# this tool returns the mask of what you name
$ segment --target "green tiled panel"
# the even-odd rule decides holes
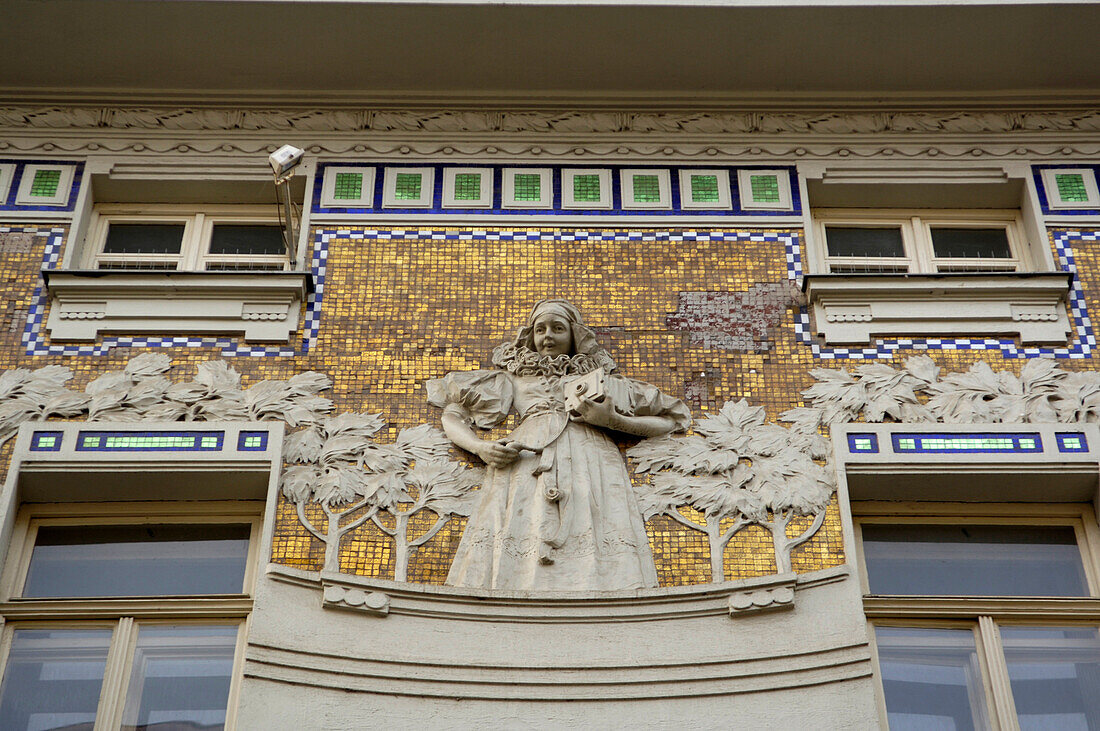
[[[751,175],[750,180],[751,192],[753,202],[760,203],[777,203],[781,201],[779,183],[777,176],[773,175]]]
[[[718,177],[715,175],[691,175],[691,201],[696,203],[715,202],[720,202]]]
[[[542,202],[541,187],[541,176],[538,174],[516,174],[514,177],[514,200],[519,201]]]
[[[363,173],[336,173],[334,183],[333,198],[341,200],[357,200],[362,197]]]
[[[52,197],[57,194],[61,177],[61,170],[37,170],[31,185],[29,195],[36,197]]]
[[[1056,174],[1056,180],[1059,197],[1062,202],[1088,202],[1088,193],[1083,175],[1078,173],[1070,174]]]
[[[575,202],[601,202],[600,175],[575,175],[573,178],[573,197]]]
[[[633,200],[637,203],[652,203],[660,202],[661,198],[660,193],[660,183],[658,175],[634,175],[632,179],[633,183]]]
[[[395,199],[400,200],[420,200],[422,193],[422,175],[419,173],[397,173],[395,180]]]
[[[455,175],[454,190],[454,199],[461,201],[478,201],[482,199],[481,190],[481,173],[461,173]]]

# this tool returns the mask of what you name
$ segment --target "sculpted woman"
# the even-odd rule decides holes
[[[453,373],[427,383],[429,402],[443,408],[442,427],[456,445],[478,455],[489,465],[477,507],[469,519],[446,583],[466,587],[530,590],[576,591],[625,589],[656,586],[657,579],[645,529],[621,452],[608,434],[616,431],[648,438],[687,428],[691,413],[681,401],[660,392],[655,386],[614,374],[615,363],[584,324],[577,308],[562,299],[538,302],[513,342],[502,344],[493,351],[495,369]],[[520,424],[505,438],[493,441],[480,438],[474,428],[489,429],[501,423],[515,409]]]

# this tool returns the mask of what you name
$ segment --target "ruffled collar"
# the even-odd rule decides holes
[[[616,368],[616,364],[607,352],[601,348],[591,353],[578,353],[574,355],[543,356],[525,346],[514,343],[504,343],[494,349],[491,359],[494,365],[518,376],[544,375],[549,376],[582,375],[601,368],[610,373]]]

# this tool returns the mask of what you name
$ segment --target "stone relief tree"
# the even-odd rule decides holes
[[[370,440],[386,425],[379,415],[347,413],[327,418],[287,437],[285,459],[291,463],[282,476],[282,493],[295,505],[299,520],[308,531],[325,544],[324,571],[339,571],[339,550],[342,537],[370,520],[395,541],[395,580],[406,580],[409,558],[414,551],[429,540],[455,515],[468,515],[468,491],[479,484],[480,473],[448,459],[450,444],[440,431],[426,424],[402,430],[392,444],[382,444]],[[408,537],[408,519],[425,508],[433,510],[439,517],[424,535],[410,541]],[[324,532],[314,525],[305,509],[310,502],[319,506],[327,519]],[[389,513],[395,524],[391,530],[382,520],[380,513]]]
[[[395,580],[406,581],[409,560],[415,551],[430,540],[455,516],[469,516],[477,494],[473,489],[480,486],[484,470],[467,468],[464,464],[451,461],[432,460],[418,462],[403,475],[405,485],[403,490],[380,492],[378,502],[380,512],[373,515],[371,519],[379,529],[395,540]],[[408,536],[409,518],[425,509],[434,512],[437,516],[433,524],[420,537],[410,540]],[[387,512],[394,518],[394,529],[388,528],[380,517],[381,512]]]
[[[810,372],[818,382],[803,392],[807,406],[786,411],[780,418],[794,423],[803,430],[862,420],[868,422],[1017,423],[1067,423],[1100,421],[1100,373],[1090,371],[1070,372],[1059,369],[1055,360],[1042,358],[1027,360],[1018,376],[1008,371],[996,372],[985,362],[976,362],[965,372],[941,375],[939,367],[926,355],[908,358],[902,370],[876,363],[857,366],[852,374],[845,369],[815,369]]]
[[[797,424],[790,429],[766,422],[765,410],[742,401],[726,403],[717,414],[698,420],[694,426],[695,435],[666,436],[644,440],[628,450],[639,473],[652,475],[649,483],[638,486],[640,506],[646,519],[663,514],[689,528],[706,533],[710,548],[712,581],[724,581],[723,557],[726,545],[739,530],[752,523],[766,528],[772,535],[778,573],[791,571],[791,551],[811,538],[821,526],[835,484],[829,471],[817,461],[827,457],[828,443],[814,430]],[[787,537],[787,527],[796,516],[814,516],[812,524],[795,538]],[[685,518],[678,509],[688,504],[704,514],[705,526]],[[729,520],[728,528],[720,527]]]

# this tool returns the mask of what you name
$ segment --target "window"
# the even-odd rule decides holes
[[[1094,510],[1088,505],[1006,505],[922,504],[918,515],[910,504],[853,503],[860,539],[865,610],[872,623],[884,711],[891,729],[953,728],[1100,729],[1100,613],[1096,609],[1098,593],[1096,551],[1099,544]]]
[[[97,208],[91,227],[86,256],[86,267],[105,270],[280,271],[290,268],[282,228],[272,206],[261,208],[229,206],[209,206],[200,210],[175,206],[154,207],[111,206],[104,205]]]
[[[1010,272],[1031,270],[1018,211],[1009,210],[993,211],[887,211],[864,209],[824,209],[814,213],[824,270],[830,273],[875,273]]]
[[[233,705],[247,619],[251,609],[251,590],[259,530],[258,508],[246,502],[207,502],[198,507],[165,507],[165,503],[88,503],[76,505],[25,505],[19,516],[4,576],[3,678],[0,682],[0,729],[90,729],[94,727],[133,729],[152,727],[224,728]]]

